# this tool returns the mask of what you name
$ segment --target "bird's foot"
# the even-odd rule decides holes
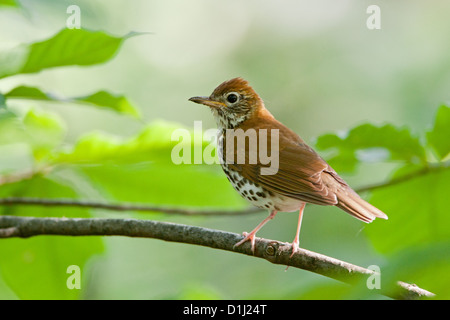
[[[248,241],[252,242],[251,243],[251,249],[253,254],[255,250],[255,234],[257,234],[253,232],[247,233],[248,232],[243,232],[244,239],[243,239],[235,244],[234,247],[235,247],[239,246]]]
[[[291,245],[292,247],[292,252],[290,256],[291,259],[293,255],[298,251],[299,247],[299,242],[297,239],[293,241]]]
[[[291,252],[290,258],[292,258],[295,253],[299,250],[299,242],[297,238],[295,239],[294,240],[291,245],[292,249],[292,254]],[[287,265],[285,269],[285,271],[287,271],[289,267],[289,265]]]

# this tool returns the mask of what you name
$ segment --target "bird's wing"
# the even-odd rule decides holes
[[[333,169],[311,148],[296,134],[276,120],[271,120],[270,123],[259,120],[258,123],[250,123],[250,128],[257,130],[262,129],[268,129],[267,145],[272,147],[269,153],[259,148],[258,152],[272,156],[272,163],[266,164],[262,164],[258,156],[258,163],[250,163],[249,158],[249,148],[249,144],[245,144],[245,150],[234,143],[233,163],[229,163],[230,157],[227,157],[228,166],[233,170],[240,172],[244,177],[253,181],[259,184],[264,188],[270,191],[292,198],[311,203],[322,205],[336,205],[338,202],[336,195],[327,183],[327,179],[323,180],[323,175],[329,175],[328,171],[335,173]],[[262,175],[261,169],[271,167],[276,159],[276,154],[278,154],[278,166],[273,168],[275,174],[268,174]],[[279,143],[272,144],[271,133],[273,129],[278,129]],[[245,151],[245,163],[237,163],[235,156]],[[341,183],[346,185],[344,181],[340,178],[336,174],[337,178],[333,178],[338,186]]]
[[[271,129],[279,129],[279,144],[271,144],[271,137],[269,133],[267,146],[271,146],[271,157],[278,152],[278,166],[274,168],[272,174],[261,175],[261,169],[267,169],[271,164],[263,164],[259,161],[253,165],[249,160],[249,149],[247,143],[245,149],[235,146],[233,156],[241,152],[245,152],[245,163],[229,164],[230,169],[240,172],[242,176],[259,184],[267,190],[292,198],[306,202],[321,205],[335,205],[355,217],[365,222],[370,222],[377,217],[387,219],[386,214],[368,203],[360,197],[323,159],[296,134],[278,122],[270,121]],[[264,121],[259,121],[260,127],[264,127]],[[253,128],[258,128],[258,124],[252,124]],[[269,127],[266,122],[265,128]]]

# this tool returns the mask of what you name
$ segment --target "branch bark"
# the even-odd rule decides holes
[[[273,240],[257,238],[255,252],[251,252],[250,244],[246,243],[238,247],[234,247],[235,243],[242,239],[242,235],[233,233],[199,227],[158,221],[129,219],[68,218],[44,218],[9,216],[0,216],[0,238],[9,238],[16,237],[25,238],[40,235],[85,236],[119,236],[153,238],[168,241],[192,244],[239,253],[264,259],[272,263],[303,269],[353,285],[375,273],[371,270],[311,251],[300,249],[291,257],[291,245]],[[395,290],[389,289],[380,293],[396,299],[416,299],[435,296],[431,293],[414,285],[398,281],[395,285]]]

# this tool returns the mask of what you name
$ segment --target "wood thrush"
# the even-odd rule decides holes
[[[252,252],[255,247],[255,234],[265,223],[273,218],[278,211],[286,212],[299,211],[299,217],[296,235],[292,244],[292,255],[299,247],[299,237],[303,212],[306,203],[336,206],[360,220],[368,223],[377,218],[388,219],[387,215],[364,200],[310,147],[295,133],[274,118],[272,114],[266,109],[262,100],[245,79],[234,78],[219,85],[209,97],[193,97],[188,100],[210,107],[215,118],[219,130],[218,145],[219,155],[224,172],[235,189],[255,206],[269,210],[270,214],[250,233],[243,232],[244,238],[235,245],[238,246],[247,241],[251,242]],[[245,132],[254,131],[258,140],[247,143],[234,143],[235,136],[229,135],[229,131],[238,131]],[[277,167],[264,174],[262,170],[270,168],[267,161],[262,161],[261,147],[267,154],[276,155]],[[255,146],[260,147],[256,161],[254,160]],[[241,161],[236,161],[242,154]],[[266,135],[262,142],[262,134]],[[243,139],[250,138],[246,134]],[[269,134],[276,131],[276,135]]]

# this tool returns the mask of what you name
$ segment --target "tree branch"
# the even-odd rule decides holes
[[[450,169],[450,162],[446,162],[444,163],[432,164],[428,164],[428,165],[418,170],[405,175],[394,178],[386,182],[378,183],[373,184],[361,187],[354,190],[358,193],[368,191],[372,191],[378,189],[394,185],[402,183],[418,177],[420,177],[429,173]]]
[[[350,284],[354,284],[373,274],[372,270],[367,269],[317,253],[303,249],[298,250],[291,258],[291,245],[277,241],[258,238],[256,242],[255,253],[251,252],[250,244],[246,243],[238,247],[234,247],[235,243],[242,239],[241,235],[222,231],[193,226],[157,221],[129,219],[68,218],[44,218],[9,216],[0,216],[0,238],[20,237],[25,238],[40,235],[89,236],[119,236],[153,238],[163,240],[197,245],[239,253],[264,259],[275,264],[285,265],[306,270]],[[396,299],[416,299],[435,295],[417,286],[398,281],[395,285],[396,290],[381,291],[386,295]]]
[[[130,211],[153,212],[158,212],[171,214],[190,215],[206,215],[210,216],[215,215],[239,215],[260,212],[263,210],[255,207],[238,210],[227,210],[219,209],[215,210],[193,209],[151,205],[124,203],[109,203],[93,201],[89,201],[76,199],[66,199],[62,198],[56,199],[52,199],[20,197],[10,197],[6,198],[0,198],[0,206],[5,205],[21,205],[34,206],[57,207],[75,207],[95,209],[102,209],[116,211]]]
[[[227,210],[219,209],[215,210],[193,209],[169,207],[143,204],[119,203],[107,203],[103,202],[72,199],[31,198],[25,197],[9,197],[7,198],[0,198],[0,206],[5,205],[9,206],[14,205],[42,206],[51,207],[75,207],[110,210],[115,211],[129,211],[156,212],[185,215],[239,215],[255,213],[263,210],[255,207],[238,210]],[[363,187],[355,188],[355,191],[359,193],[373,190],[401,183],[431,172],[450,169],[450,163],[445,163],[437,165],[424,167],[420,170],[411,173],[382,183],[370,185]],[[52,168],[46,168],[47,171],[39,171],[27,172],[20,175],[8,177],[0,177],[0,184],[13,182],[27,178],[32,178],[35,174],[49,171]]]

